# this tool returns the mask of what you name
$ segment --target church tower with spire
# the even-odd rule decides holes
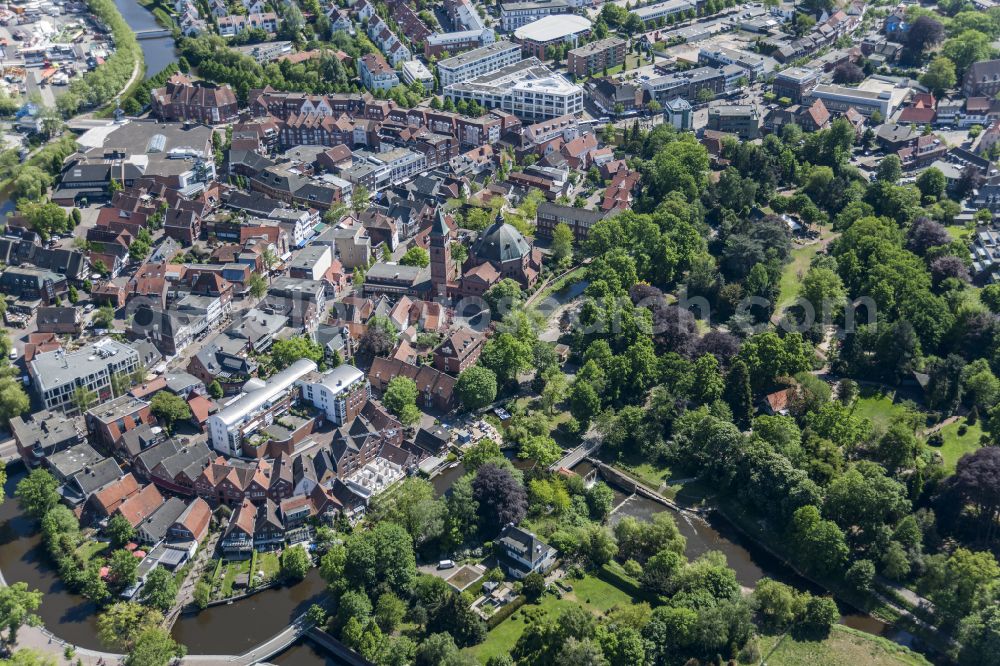
[[[443,208],[439,206],[436,214],[436,218],[429,234],[431,280],[435,296],[448,298],[450,289],[454,284],[455,270],[450,250],[452,238],[452,232],[445,219]]]

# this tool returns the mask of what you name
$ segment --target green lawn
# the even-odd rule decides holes
[[[868,666],[929,666],[930,664],[923,656],[883,638],[873,636],[837,624],[824,641],[799,641],[791,637],[763,636],[760,643],[762,660],[771,666],[842,666],[860,664]]]
[[[905,408],[898,404],[894,403],[893,398],[890,394],[880,393],[864,392],[854,403],[852,413],[856,416],[868,418],[877,426],[885,428],[898,417],[905,416],[906,412]]]
[[[259,554],[257,561],[257,569],[263,571],[265,581],[269,580],[278,574],[280,567],[280,562],[278,554],[273,552],[268,552]]]
[[[465,650],[484,664],[490,657],[508,653],[514,646],[528,625],[528,615],[539,610],[547,615],[557,616],[574,606],[580,606],[596,615],[605,612],[616,605],[632,604],[636,601],[625,592],[595,577],[589,575],[581,579],[564,579],[574,590],[559,598],[552,594],[545,594],[537,604],[526,604],[519,609],[489,632],[484,642]]]
[[[646,61],[641,59],[639,55],[630,53],[626,55],[625,63],[628,70],[634,70],[643,65],[650,64]],[[608,69],[607,72],[609,76],[614,75],[622,71],[623,71],[622,65],[618,65]],[[599,77],[603,76],[603,69],[599,72],[595,73],[594,77]]]
[[[820,248],[820,243],[814,243],[791,251],[791,262],[784,267],[779,283],[779,293],[776,311],[779,311],[792,303],[798,295],[802,278],[808,270],[812,259],[818,252]]]
[[[944,427],[940,431],[944,438],[944,445],[939,448],[931,447],[932,450],[942,455],[944,467],[950,472],[954,472],[957,461],[965,454],[975,451],[980,448],[980,437],[984,433],[979,422],[969,426],[963,418],[959,420]],[[965,434],[960,436],[958,432],[962,425],[966,426]]]
[[[953,239],[957,240],[961,240],[963,236],[967,233],[966,226],[959,224],[946,225],[946,230]]]
[[[246,560],[230,562],[224,564],[224,573],[221,591],[221,595],[223,598],[231,596],[235,579],[238,574],[248,573],[250,565],[250,559]]]
[[[106,550],[110,547],[110,543],[104,542],[93,541],[87,540],[77,549],[77,554],[82,558],[85,563],[91,561],[89,560]]]

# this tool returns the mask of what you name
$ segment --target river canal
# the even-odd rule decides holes
[[[22,516],[18,504],[12,497],[16,484],[26,475],[20,464],[11,464],[4,489],[7,499],[0,507],[0,568],[8,582],[25,582],[45,594],[39,613],[46,627],[60,638],[86,648],[103,649],[96,637],[95,606],[82,597],[69,592],[59,580],[46,558],[32,521]],[[324,592],[324,583],[315,568],[303,581],[293,586],[264,591],[234,604],[215,606],[197,614],[181,616],[173,629],[175,639],[187,646],[190,654],[237,654],[245,652],[283,629],[296,616],[321,599]],[[710,516],[707,520],[683,514],[676,517],[678,528],[687,540],[686,556],[694,558],[712,549],[723,552],[741,585],[751,589],[764,576],[782,580],[801,588],[815,588],[789,570],[785,565],[741,535],[719,516]],[[648,499],[628,495],[615,488],[615,510],[611,522],[627,515],[648,521],[655,513],[670,510]],[[316,666],[335,663],[306,641],[301,641],[272,661],[283,666]],[[846,610],[841,623],[866,632],[885,636],[907,645],[910,637],[869,616]],[[464,471],[460,464],[434,479],[437,492],[443,495]],[[574,470],[586,474],[591,469],[586,460]]]
[[[24,477],[23,467],[11,465],[4,489],[7,500],[0,506],[0,568],[8,582],[25,582],[45,594],[39,613],[46,627],[60,638],[86,648],[103,649],[96,636],[95,606],[84,598],[68,591],[60,581],[47,560],[32,521],[22,516],[18,505],[12,496],[17,483]],[[326,585],[314,568],[304,580],[293,586],[267,590],[233,604],[216,606],[193,615],[182,615],[172,629],[175,639],[187,646],[190,654],[230,654],[243,653],[284,629],[293,619],[322,597]]]
[[[734,570],[741,586],[752,589],[760,579],[766,577],[786,583],[800,589],[807,589],[815,593],[823,592],[814,584],[789,569],[785,564],[742,534],[721,516],[713,512],[704,518],[686,513],[673,514],[679,531],[686,539],[685,556],[691,561],[709,551],[720,551],[725,555],[728,566]],[[611,483],[615,496],[614,503],[615,509],[609,521],[614,525],[627,515],[642,521],[650,521],[655,514],[670,510],[662,504],[638,495],[628,495]],[[841,604],[841,623],[858,630],[888,638],[912,648],[913,638],[909,633],[897,630],[882,621]],[[586,477],[595,468],[587,461],[583,461],[573,468],[574,472]]]
[[[140,39],[139,44],[143,52],[146,68],[145,76],[147,80],[158,73],[178,57],[172,35],[150,39]],[[153,14],[141,6],[134,0],[115,0],[115,4],[130,27],[137,33],[149,30],[160,30],[164,27],[158,24]]]
[[[719,515],[712,513],[706,519],[685,513],[674,516],[680,533],[686,538],[686,558],[694,559],[709,551],[721,551],[726,557],[728,566],[734,570],[741,586],[752,590],[761,578],[768,577],[804,589],[820,592],[815,585],[803,579],[776,558],[743,535]],[[627,515],[643,521],[650,520],[656,514],[670,509],[645,497],[630,495],[614,485],[610,484],[614,492],[612,525]],[[884,636],[904,645],[912,646],[912,635],[898,631],[876,618],[844,608],[841,623],[864,632]],[[448,468],[432,479],[436,495],[443,496],[466,471],[460,462],[456,467]],[[585,477],[595,469],[589,461],[581,461],[572,470]],[[519,469],[525,469],[531,462],[516,459],[509,451],[505,453]]]

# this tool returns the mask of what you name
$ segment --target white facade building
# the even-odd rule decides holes
[[[534,121],[583,112],[583,88],[571,83],[563,76],[553,72],[535,58],[529,58],[487,75],[464,82],[445,86],[444,95],[457,103],[462,100],[473,101],[488,109],[498,109],[514,114],[523,120]]]
[[[244,388],[245,392],[228,404],[223,409],[209,417],[208,427],[211,446],[215,450],[228,455],[240,455],[244,438],[269,425],[287,409],[289,395],[298,389],[297,382],[306,375],[317,370],[316,364],[308,359],[299,359],[286,369],[273,375],[261,387],[259,380],[248,382]]]
[[[352,365],[342,364],[322,376],[311,376],[302,381],[302,397],[316,408],[324,411],[328,420],[339,426],[350,420],[361,408],[371,395],[370,385],[362,372]]]
[[[403,63],[401,70],[403,82],[408,85],[418,81],[424,86],[425,90],[432,90],[434,85],[434,77],[430,70],[421,62],[417,60],[411,60]]]
[[[645,23],[655,22],[661,19],[665,20],[670,16],[679,14],[686,11],[695,12],[696,8],[694,3],[688,0],[667,0],[667,1],[634,9],[631,13],[635,14]]]
[[[565,0],[530,0],[526,1],[501,3],[501,26],[503,30],[509,32],[549,15],[571,13],[576,3]]]
[[[29,371],[39,396],[45,408],[69,411],[77,409],[72,400],[74,392],[79,388],[95,392],[100,403],[112,399],[111,379],[113,375],[132,373],[140,367],[139,353],[131,346],[107,338],[68,353],[63,349],[37,354],[29,365]]]
[[[517,63],[521,60],[521,46],[510,41],[504,40],[445,59],[438,63],[438,75],[441,87],[464,82],[474,78],[488,74],[510,65]]]
[[[332,264],[332,252],[330,247],[326,245],[308,245],[299,252],[289,264],[289,271],[292,276],[317,281],[322,280]]]

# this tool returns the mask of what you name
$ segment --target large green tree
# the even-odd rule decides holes
[[[497,377],[491,370],[479,365],[474,365],[461,372],[455,387],[456,395],[463,408],[470,411],[480,409],[490,404],[497,398]]]
[[[318,364],[323,359],[324,353],[321,346],[306,336],[297,336],[283,340],[275,341],[271,349],[271,357],[278,369],[285,369],[299,359],[308,359]]]
[[[312,563],[308,554],[304,548],[300,547],[288,547],[281,553],[280,564],[281,575],[287,580],[294,581],[303,579],[307,574]]]
[[[402,376],[398,376],[390,380],[383,395],[382,402],[389,411],[398,417],[404,425],[412,425],[418,422],[420,418],[420,411],[417,406],[418,391],[415,383],[412,379]]]
[[[479,359],[479,364],[493,372],[501,385],[507,385],[513,382],[521,372],[527,371],[531,367],[532,357],[532,349],[531,345],[520,340],[511,333],[504,332],[496,335],[487,342]]]
[[[192,415],[189,405],[183,398],[167,391],[161,390],[154,395],[150,402],[150,410],[164,426],[170,432],[176,422],[190,419]]]
[[[157,567],[147,575],[142,587],[140,598],[143,603],[164,612],[168,611],[175,603],[178,591],[177,583],[173,575],[163,567]]]
[[[143,630],[136,638],[132,648],[126,657],[125,666],[167,666],[174,658],[183,656],[186,652],[184,646],[174,641],[169,632],[159,627],[154,627]]]
[[[37,626],[41,624],[41,620],[36,613],[41,604],[43,596],[39,590],[30,590],[27,584],[22,582],[16,582],[0,588],[0,627],[8,629],[6,639],[8,643],[16,643],[18,630],[24,625]]]
[[[15,494],[24,512],[31,517],[39,520],[52,508],[58,504],[60,498],[58,492],[59,482],[46,469],[37,468],[19,482]]]
[[[97,616],[97,635],[103,645],[110,649],[115,650],[130,651],[137,637],[146,629],[158,626],[162,623],[163,619],[162,613],[154,608],[131,602],[118,602],[109,606]]]

